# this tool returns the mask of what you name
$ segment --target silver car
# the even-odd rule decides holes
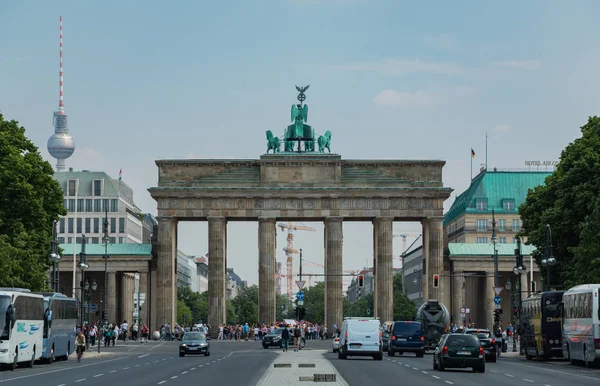
[[[196,332],[186,332],[183,336],[180,343],[179,348],[179,356],[183,357],[187,354],[203,354],[206,356],[210,356],[210,339],[204,333]]]

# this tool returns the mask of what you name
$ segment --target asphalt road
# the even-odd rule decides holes
[[[64,386],[69,385],[176,385],[194,383],[221,385],[242,385],[255,386],[277,355],[275,347],[266,351],[258,342],[233,342],[211,341],[211,356],[187,356],[181,359],[178,355],[178,342],[140,344],[136,343],[103,349],[103,356],[86,355],[79,364],[72,358],[66,362],[56,362],[52,365],[38,364],[33,369],[19,368],[15,371],[5,370],[0,371],[0,385]],[[479,386],[483,385],[510,386],[518,385],[539,386],[581,385],[585,386],[600,385],[600,369],[587,369],[582,366],[572,366],[563,361],[543,362],[527,361],[521,358],[502,358],[496,363],[486,363],[486,373],[474,373],[469,370],[449,370],[441,372],[432,369],[431,354],[419,359],[411,355],[391,357],[385,355],[383,361],[375,361],[370,358],[351,358],[339,361],[336,354],[331,353],[331,341],[307,341],[307,350],[320,349],[330,351],[323,355],[335,368],[349,386],[402,384]]]

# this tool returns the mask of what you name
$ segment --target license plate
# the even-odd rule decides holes
[[[471,355],[471,352],[465,351],[459,351],[458,350],[457,355]]]
[[[405,338],[398,338],[398,341],[407,341],[407,339]]]
[[[357,344],[350,344],[350,348],[352,348],[357,349],[361,347],[361,345]]]

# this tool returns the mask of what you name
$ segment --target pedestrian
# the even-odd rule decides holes
[[[299,327],[299,326],[296,325],[296,326],[293,333],[294,335],[294,352],[300,351],[299,350],[299,342],[301,335],[301,331]]]
[[[283,352],[287,352],[289,343],[290,333],[287,327],[282,330],[282,342]]]
[[[84,333],[80,330],[77,335],[75,344],[76,348],[76,353],[78,362],[80,362],[82,357],[85,350],[86,341]]]
[[[222,324],[221,325],[220,323],[218,328],[219,330],[217,339],[219,340],[223,340],[224,334],[224,328]]]

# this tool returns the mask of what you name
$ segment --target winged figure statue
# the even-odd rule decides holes
[[[296,85],[297,86],[295,86],[297,90],[299,93],[303,93],[308,89],[310,85],[308,85],[304,87],[300,87]]]

